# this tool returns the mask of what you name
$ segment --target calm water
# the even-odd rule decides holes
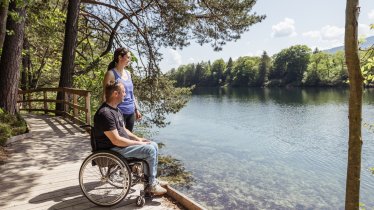
[[[341,89],[206,89],[194,94],[186,107],[176,114],[169,117],[171,123],[168,127],[160,129],[155,138],[167,145],[161,153],[172,155],[183,162],[187,170],[191,171],[196,182],[191,189],[178,188],[183,192],[210,209],[344,209],[348,132],[348,90]],[[374,208],[374,177],[369,170],[374,164],[374,135],[367,127],[363,126],[363,146],[361,190],[361,201],[369,209]],[[374,123],[374,90],[364,92],[363,123]]]

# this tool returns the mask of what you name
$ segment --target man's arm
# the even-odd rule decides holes
[[[126,132],[130,138],[131,140],[143,142],[148,142],[150,141],[144,138],[139,137],[134,134],[126,128],[125,129],[125,125],[124,128]]]
[[[105,131],[104,133],[110,140],[113,144],[120,147],[124,147],[134,145],[140,145],[149,144],[148,142],[144,142],[140,140],[140,138],[136,136],[137,137],[136,141],[135,139],[133,140],[126,138],[120,136],[117,129],[109,131]],[[130,132],[134,137],[135,135]],[[132,137],[129,134],[130,138]],[[130,131],[125,130],[128,132]]]

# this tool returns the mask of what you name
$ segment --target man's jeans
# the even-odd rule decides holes
[[[157,183],[155,181],[157,173],[158,157],[158,147],[157,143],[153,142],[149,143],[151,144],[143,145],[134,145],[122,148],[118,147],[115,147],[110,150],[112,150],[117,152],[121,154],[123,157],[128,158],[133,158],[142,159],[146,161],[148,163],[149,167],[149,183],[151,186]]]

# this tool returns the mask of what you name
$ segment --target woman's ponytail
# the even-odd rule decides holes
[[[114,60],[110,62],[107,69],[108,71],[114,68],[116,63]]]

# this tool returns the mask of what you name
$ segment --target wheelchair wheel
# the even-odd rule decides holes
[[[145,198],[142,196],[138,196],[136,199],[136,205],[139,207],[143,207],[145,203]]]
[[[80,169],[79,176],[79,184],[84,195],[92,202],[100,206],[111,206],[117,204],[123,200],[128,193],[131,186],[131,174],[128,166],[117,153],[110,151],[106,151],[104,152],[96,152],[87,157],[84,161]]]
[[[104,176],[107,174],[109,175],[108,178],[108,183],[115,187],[120,188],[124,187],[123,186],[122,182],[125,180],[123,180],[124,178],[123,173],[118,165],[114,165],[116,166],[103,167],[99,167],[101,175]]]

